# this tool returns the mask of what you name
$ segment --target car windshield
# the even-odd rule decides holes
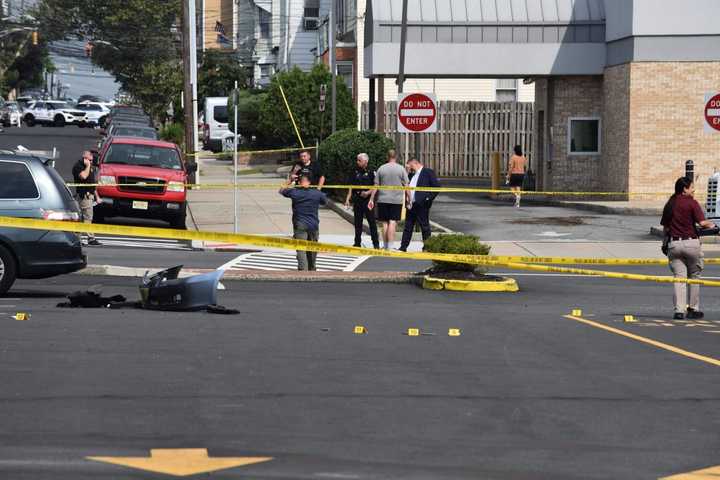
[[[152,139],[157,139],[156,132],[151,129],[136,128],[128,127],[119,127],[113,131],[113,135],[118,136],[123,136],[140,137]]]
[[[137,145],[116,143],[110,146],[103,162],[107,164],[121,164],[181,170],[182,166],[178,153],[175,149],[169,148],[146,145]]]

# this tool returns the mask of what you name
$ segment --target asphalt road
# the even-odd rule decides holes
[[[0,478],[39,480],[157,479],[170,477],[87,460],[87,455],[144,457],[155,448],[207,448],[211,456],[273,456],[269,462],[212,473],[214,479],[651,479],[719,464],[720,390],[718,366],[642,342],[639,337],[653,339],[695,353],[719,359],[720,302],[714,290],[703,290],[707,323],[672,322],[670,286],[579,277],[518,276],[522,291],[517,294],[475,294],[430,292],[408,285],[283,284],[226,282],[218,301],[242,311],[236,316],[130,310],[67,310],[54,307],[67,292],[101,282],[105,293],[137,298],[136,280],[72,275],[40,283],[20,281],[10,297],[0,300]],[[576,307],[592,325],[563,317]],[[601,324],[640,336],[632,339],[596,326]],[[17,321],[8,316],[22,310],[32,315],[28,321]],[[431,335],[413,337],[402,334],[411,326]],[[624,314],[636,314],[639,323],[623,324]],[[367,335],[353,335],[354,325],[365,325]],[[448,327],[463,329],[460,337],[447,336]]]

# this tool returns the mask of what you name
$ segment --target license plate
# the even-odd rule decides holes
[[[146,201],[133,201],[132,203],[132,207],[133,209],[146,210],[148,209],[148,202]]]

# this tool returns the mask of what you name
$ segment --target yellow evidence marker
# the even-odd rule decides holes
[[[573,309],[571,315],[576,317],[580,317],[583,314],[581,309]]]
[[[461,330],[456,328],[450,328],[448,332],[448,336],[460,336],[461,334]]]
[[[624,322],[627,323],[632,323],[636,322],[636,321],[633,315],[625,315],[624,318]]]
[[[11,317],[15,319],[16,320],[21,321],[25,321],[29,319],[30,318],[30,314],[22,312],[19,312],[15,315]]]
[[[354,333],[357,334],[367,334],[367,329],[363,326],[359,325],[354,327]]]
[[[410,336],[419,336],[420,334],[420,330],[416,328],[409,328],[407,331],[407,335]]]

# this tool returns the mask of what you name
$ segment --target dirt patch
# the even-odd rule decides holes
[[[594,216],[569,216],[567,217],[532,217],[507,220],[510,224],[535,225],[568,226],[578,226],[587,224],[586,220],[598,218]]]

